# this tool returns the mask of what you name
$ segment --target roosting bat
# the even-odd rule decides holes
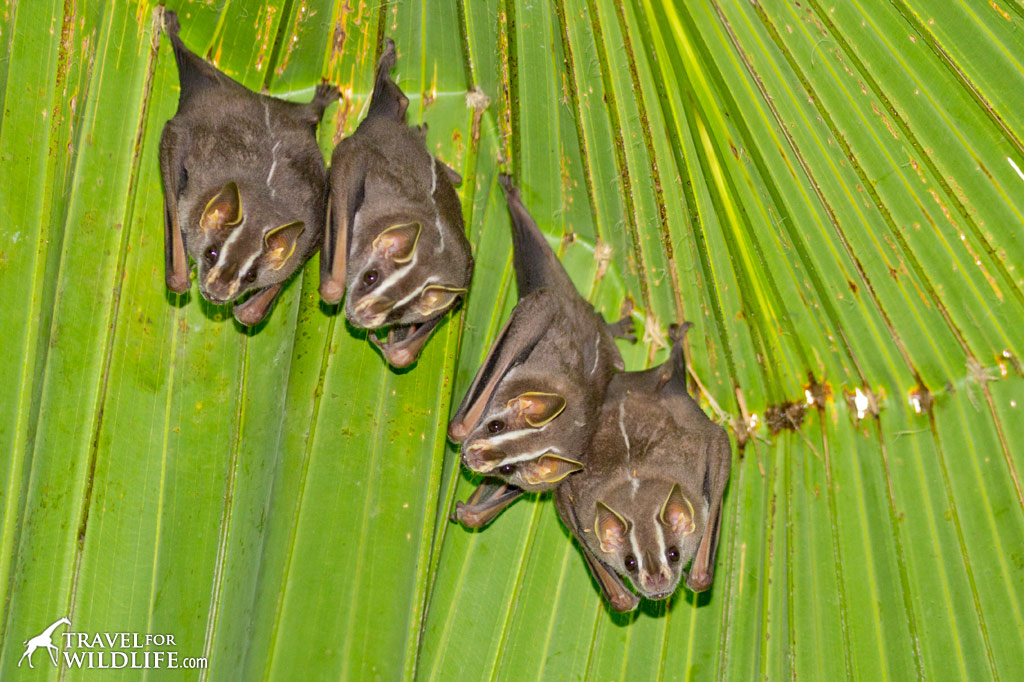
[[[437,323],[466,293],[472,276],[473,260],[465,232],[460,203],[452,185],[462,181],[458,174],[428,153],[425,143],[426,127],[411,128],[404,122],[408,100],[389,75],[397,60],[393,41],[388,39],[377,68],[376,81],[367,116],[352,135],[342,140],[333,152],[330,175],[331,215],[321,256],[320,296],[328,303],[338,303],[347,292],[345,315],[354,326],[370,329],[369,336],[393,367],[405,367],[413,363]],[[389,327],[386,338],[381,342],[372,330]]]
[[[685,574],[687,587],[696,592],[707,590],[712,585],[721,518],[722,500],[731,464],[731,445],[725,430],[710,420],[688,394],[682,340],[685,327],[677,333],[669,361],[648,371],[617,374],[611,379],[583,471],[565,480],[554,493],[558,514],[580,544],[589,567],[612,607],[621,611],[634,609],[640,599],[626,588],[622,578],[627,578],[641,595],[650,599],[663,599],[671,595]],[[688,575],[683,570],[693,559]]]
[[[253,289],[256,293],[232,309],[237,320],[248,327],[264,320],[285,282],[320,245],[326,213],[328,191],[325,165],[314,134],[327,105],[339,96],[335,88],[325,83],[317,87],[312,103],[291,103],[250,91],[191,52],[180,39],[178,17],[168,9],[163,15],[178,67],[181,90],[176,114],[164,127],[160,143],[160,161],[165,207],[165,276],[168,289],[181,294],[189,289],[189,255],[197,263],[199,290],[205,298],[217,304],[235,300]]]
[[[612,336],[634,339],[629,316],[611,326],[582,298],[523,204],[518,190],[507,176],[500,178],[512,218],[514,262],[519,300],[450,423],[448,431],[451,441],[462,444],[462,460],[471,470],[501,479],[503,484],[483,483],[466,504],[459,503],[454,515],[466,525],[483,526],[524,491],[545,491],[584,466],[582,456],[596,425],[596,417],[612,374],[624,366]]]

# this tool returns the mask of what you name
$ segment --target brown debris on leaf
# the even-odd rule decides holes
[[[806,411],[806,403],[792,401],[787,401],[779,405],[768,406],[765,411],[765,423],[773,435],[782,430],[788,430],[797,431],[803,423]]]

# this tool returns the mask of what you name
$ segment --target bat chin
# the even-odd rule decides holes
[[[441,317],[426,322],[392,326],[384,340],[380,340],[372,333],[368,336],[374,344],[378,346],[388,363],[394,368],[404,368],[413,364],[417,359],[420,352]]]

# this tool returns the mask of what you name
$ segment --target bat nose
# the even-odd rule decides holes
[[[237,272],[237,265],[229,262],[224,268],[215,267],[208,272],[201,290],[204,296],[213,303],[222,304],[234,299],[238,292],[239,284],[235,276]]]
[[[475,442],[467,447],[463,447],[463,460],[469,468],[478,473],[487,473],[493,470],[505,457],[504,453],[494,450],[486,443]]]
[[[653,593],[662,593],[668,591],[672,578],[671,573],[661,566],[656,573],[651,574],[644,572],[641,577],[646,591]]]
[[[359,326],[366,328],[374,328],[382,326],[393,306],[391,301],[377,297],[367,296],[356,304],[350,312],[349,317],[351,321]]]

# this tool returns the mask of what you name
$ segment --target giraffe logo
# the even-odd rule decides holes
[[[59,649],[54,645],[52,640],[53,632],[56,628],[63,624],[71,625],[70,621],[66,616],[49,625],[42,633],[23,642],[26,648],[26,650],[16,666],[20,667],[23,661],[28,657],[28,663],[30,668],[34,668],[32,661],[32,655],[38,648],[43,647],[47,649],[51,660],[54,666],[58,666],[58,659]]]

